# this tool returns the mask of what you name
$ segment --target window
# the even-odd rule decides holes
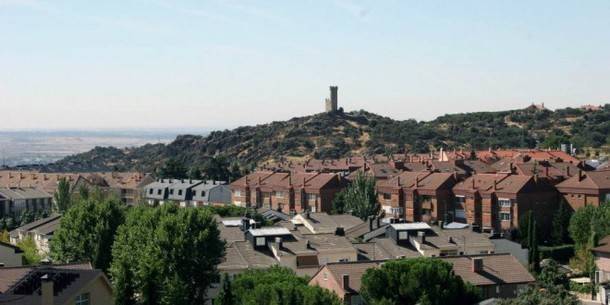
[[[402,215],[402,211],[403,211],[402,207],[399,207],[395,208],[391,208],[391,213],[397,215]]]
[[[463,196],[456,196],[455,199],[455,205],[461,205],[465,203],[465,197]]]
[[[173,195],[174,193],[174,189],[170,189],[169,192],[170,195]]]
[[[90,305],[90,294],[88,293],[83,293],[85,294],[78,295],[75,299],[75,305]]]
[[[160,189],[158,189],[157,194],[160,195],[162,194],[162,190]]]
[[[383,199],[386,200],[391,200],[391,194],[389,193],[383,193]]]
[[[275,192],[275,197],[280,198],[284,198],[284,192],[278,191]]]
[[[178,191],[178,195],[181,196],[182,196],[183,192],[181,189],[179,190]]]
[[[317,199],[317,195],[315,194],[310,193],[306,193],[305,196],[306,201],[316,201]]]
[[[206,195],[205,191],[201,191],[201,197],[205,197],[205,193]]]
[[[153,189],[151,189],[153,188],[149,189],[149,194],[151,194],[152,196],[153,192]]]
[[[256,246],[265,246],[266,242],[265,241],[265,237],[257,237],[256,240]]]
[[[407,240],[408,238],[408,232],[406,231],[401,231],[403,232],[398,232],[398,239],[401,240]]]
[[[240,190],[239,190],[235,190],[234,192],[234,196],[240,197],[241,195],[242,197],[241,192]]]
[[[500,215],[500,220],[503,221],[510,221],[511,219],[511,214],[506,212],[501,212]]]
[[[505,207],[510,208],[511,206],[511,200],[509,199],[503,198],[499,198],[498,201],[498,205],[499,203],[500,207]]]
[[[323,278],[326,282],[328,280],[328,276],[326,272],[324,272],[323,274]]]

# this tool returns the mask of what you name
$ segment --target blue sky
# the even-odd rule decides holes
[[[610,1],[285,1],[184,1],[152,0],[92,1],[0,0],[0,111],[3,115],[1,129],[38,128],[154,128],[173,127],[220,128],[282,120],[322,111],[329,84],[339,85],[339,104],[347,110],[364,109],[398,119],[427,120],[446,113],[520,108],[534,102],[553,108],[610,102]]]

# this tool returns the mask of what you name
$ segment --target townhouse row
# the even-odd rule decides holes
[[[405,171],[386,179],[377,179],[378,201],[387,217],[411,222],[446,223],[455,222],[469,224],[485,232],[508,232],[519,227],[519,219],[531,210],[542,227],[550,227],[554,211],[563,199],[574,210],[585,205],[592,204],[597,205],[610,200],[610,171],[585,171],[577,170],[575,175],[558,183],[554,180],[545,176],[516,174],[512,172],[502,172],[490,174],[475,173],[464,178],[455,172],[451,173],[432,171]],[[310,173],[296,172],[288,173],[265,171],[259,171],[241,178],[230,185],[231,193],[231,202],[236,205],[258,208],[262,207],[287,213],[299,213],[304,211],[321,212],[331,212],[334,196],[348,185],[348,180],[335,173]]]

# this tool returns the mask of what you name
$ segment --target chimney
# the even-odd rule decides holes
[[[343,290],[347,291],[348,289],[349,291],[349,275],[347,274],[343,274],[342,277]]]
[[[472,272],[477,273],[482,272],[483,270],[483,259],[481,258],[473,258],[472,261]]]
[[[570,168],[567,164],[566,166],[566,176],[569,177],[570,177]]]
[[[534,175],[534,182],[537,183],[538,183],[539,177],[537,173]]]
[[[275,240],[276,245],[277,243],[278,249],[279,250],[281,250],[283,246],[283,241],[282,237],[276,237]]]
[[[41,277],[41,304],[44,305],[53,305],[54,303],[54,284],[52,280],[51,278],[50,280],[49,274],[46,274]]]
[[[453,239],[450,235],[448,238],[448,243],[452,244],[453,243],[454,243]]]
[[[439,226],[442,230],[444,227],[444,223],[441,219],[441,221],[438,221],[439,225]]]
[[[475,182],[476,178],[475,180],[475,177],[472,177],[472,189],[476,189]]]
[[[424,244],[425,242],[425,232],[421,231],[418,231],[418,239],[421,244]]]
[[[494,191],[497,190],[497,180],[494,179],[493,184],[493,189]]]
[[[376,227],[379,228],[381,224],[381,216],[377,216],[376,221]]]
[[[583,172],[580,168],[578,171],[578,181],[582,181],[584,178]]]
[[[374,221],[374,217],[373,216],[369,216],[369,229],[371,232],[374,228],[373,225]]]
[[[343,227],[339,226],[340,227],[336,227],[335,235],[338,236],[345,236],[345,231]]]
[[[546,166],[545,169],[545,176],[548,177],[549,177],[549,166]]]
[[[310,216],[310,212],[308,209],[305,213],[306,220],[307,219],[311,219]]]

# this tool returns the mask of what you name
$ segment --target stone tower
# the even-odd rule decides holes
[[[325,99],[325,111],[328,112],[336,112],[338,108],[338,87],[336,86],[330,86],[330,98]]]

